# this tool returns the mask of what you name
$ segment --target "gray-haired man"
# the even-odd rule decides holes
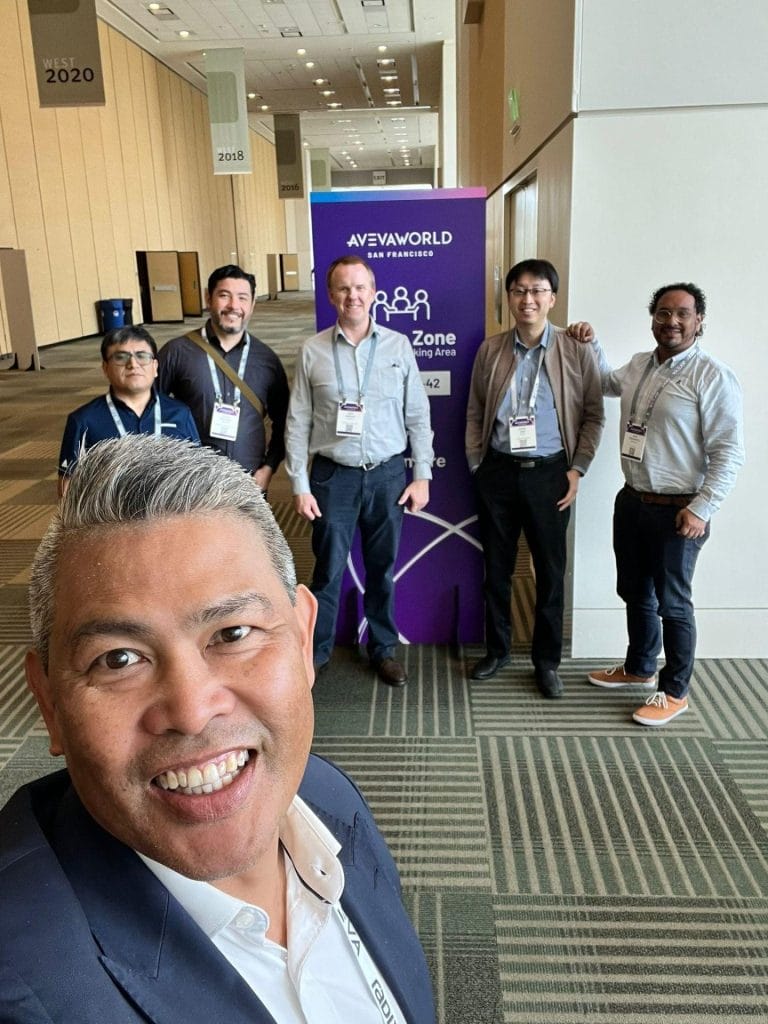
[[[0,814],[0,1016],[4,1022],[54,1021],[63,1024],[135,1022],[264,1022],[299,1020],[321,1001],[325,1018],[380,1023],[384,1006],[395,1021],[434,1022],[430,984],[421,948],[402,907],[397,870],[357,788],[339,769],[309,753],[313,724],[311,693],[315,598],[296,582],[290,552],[257,486],[237,464],[210,450],[160,437],[142,436],[104,442],[82,456],[36,557],[29,591],[35,649],[27,656],[27,674],[48,728],[52,753],[66,757],[67,769],[21,789]]]

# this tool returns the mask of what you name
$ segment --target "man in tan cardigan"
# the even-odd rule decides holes
[[[485,564],[486,654],[471,670],[472,679],[488,679],[509,662],[511,582],[521,529],[531,551],[536,578],[536,604],[531,656],[538,688],[544,697],[559,698],[564,687],[557,671],[561,660],[567,527],[581,477],[587,472],[600,440],[604,419],[600,374],[595,360],[547,318],[556,301],[560,276],[547,260],[530,259],[514,265],[504,281],[515,329],[487,338],[478,349],[473,369],[467,413],[466,452],[475,483]]]

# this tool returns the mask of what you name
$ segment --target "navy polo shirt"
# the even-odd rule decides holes
[[[67,419],[61,446],[58,469],[60,475],[69,475],[82,449],[86,450],[100,441],[118,437],[119,435],[105,397],[101,395],[70,413]],[[155,404],[159,399],[161,415],[161,433],[165,436],[191,440],[199,444],[200,439],[190,409],[180,401],[158,392],[153,387],[151,400],[140,417],[116,395],[112,395],[113,402],[126,432],[130,434],[153,434],[155,427]]]

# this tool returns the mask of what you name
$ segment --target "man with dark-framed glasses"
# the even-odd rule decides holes
[[[478,350],[473,368],[467,412],[466,455],[474,479],[485,568],[484,594],[486,655],[471,668],[471,679],[488,680],[510,661],[511,625],[511,582],[521,530],[529,544],[536,577],[536,604],[531,653],[536,685],[544,698],[560,698],[564,687],[558,672],[562,653],[568,522],[581,477],[587,472],[600,440],[604,418],[599,371],[592,352],[575,345],[548,320],[557,298],[560,277],[550,261],[530,258],[512,266],[504,282],[515,327],[485,340]]]
[[[626,605],[628,645],[623,664],[588,674],[591,684],[610,690],[635,689],[654,691],[631,716],[637,724],[662,727],[688,710],[688,693],[694,665],[696,638],[692,583],[697,557],[710,532],[710,519],[735,484],[737,470],[744,462],[741,387],[732,371],[699,347],[707,305],[703,291],[693,283],[675,283],[657,288],[648,307],[656,350],[636,354],[623,368],[611,370],[589,323],[581,322],[569,326],[569,333],[583,342],[591,342],[599,361],[604,394],[621,398],[621,464],[626,483],[614,502],[613,541],[617,570],[617,592]],[[665,663],[657,675],[656,662],[663,644]]]
[[[190,409],[181,402],[157,391],[154,385],[158,372],[156,341],[144,327],[131,325],[108,332],[101,342],[102,370],[109,383],[109,391],[73,411],[67,418],[59,459],[59,495],[65,492],[68,478],[80,453],[100,441],[131,434],[159,434],[199,442],[199,435]]]

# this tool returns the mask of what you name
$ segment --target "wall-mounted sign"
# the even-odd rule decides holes
[[[382,170],[374,170],[372,173],[372,182],[374,186],[386,186],[386,171]]]
[[[40,107],[59,107],[101,105],[105,103],[104,88],[98,34],[95,0],[28,0],[28,7]]]
[[[251,152],[247,113],[244,70],[244,52],[242,48],[206,50],[205,60],[214,174],[248,174],[252,172]]]

